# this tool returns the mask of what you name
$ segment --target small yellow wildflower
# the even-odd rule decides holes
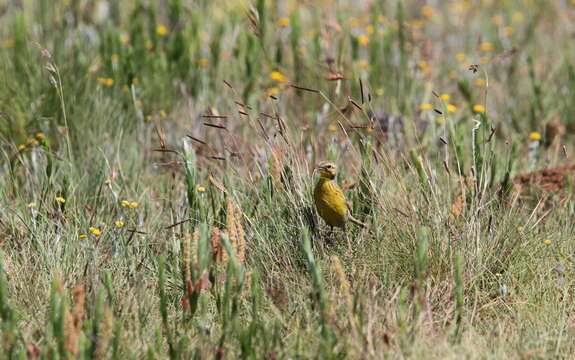
[[[264,96],[266,98],[277,95],[280,93],[280,89],[276,87],[273,87],[266,89]]]
[[[93,227],[91,231],[93,235],[97,236],[101,235],[101,231],[98,229],[94,228]]]
[[[159,36],[163,36],[167,35],[169,31],[168,30],[166,26],[162,25],[158,25],[156,28],[156,32]]]
[[[458,62],[462,62],[465,61],[465,57],[466,57],[464,53],[457,53],[455,57]]]
[[[129,36],[126,34],[121,34],[119,40],[120,38],[120,42],[125,45],[129,43],[130,41]]]
[[[338,130],[338,126],[334,124],[330,124],[328,127],[328,130],[334,132]]]
[[[362,46],[367,46],[369,42],[369,37],[365,35],[359,35],[357,39],[359,45]]]
[[[133,209],[137,208],[140,205],[136,202],[130,202],[129,207]]]
[[[147,121],[151,121],[153,120],[153,116],[151,115],[146,115],[145,118]]]
[[[473,107],[473,111],[477,113],[482,113],[486,110],[485,109],[483,105],[474,105]]]
[[[503,21],[503,17],[500,15],[494,15],[491,20],[493,24],[498,25],[498,26],[502,25]]]
[[[79,238],[84,239],[82,238],[86,238],[89,236],[85,234],[81,234],[80,233]]]
[[[32,138],[27,140],[27,144],[31,146],[38,146],[39,144],[39,142],[35,139]]]
[[[503,30],[504,34],[508,36],[511,36],[515,34],[515,29],[511,26],[505,26]]]
[[[56,197],[55,200],[60,203],[62,204],[66,202],[66,200],[62,197]]]
[[[103,85],[107,83],[106,82],[107,79],[102,77],[98,77],[97,79],[96,77],[96,80],[98,83]]]
[[[383,95],[384,91],[382,88],[379,88],[375,90],[375,94],[378,96],[379,96]]]
[[[352,27],[358,27],[360,24],[359,20],[357,18],[353,17],[351,17],[350,19],[349,17],[348,24]]]
[[[430,6],[423,6],[421,9],[421,15],[428,18],[432,17],[434,14],[434,9]]]
[[[38,205],[34,202],[31,202],[27,204],[27,207],[30,208],[36,207]]]
[[[163,118],[166,118],[167,117],[167,113],[163,110],[160,110],[159,112],[159,116]]]
[[[449,101],[450,97],[450,95],[445,93],[440,95],[440,99],[444,101]]]
[[[374,34],[375,30],[375,27],[372,25],[368,25],[365,29],[366,33],[369,35],[370,35]]]
[[[451,113],[452,113],[456,112],[457,108],[456,106],[452,104],[448,104],[446,107],[448,112]]]
[[[14,40],[10,39],[9,39],[3,41],[3,46],[6,48],[10,48],[14,46]]]
[[[114,53],[111,57],[111,61],[114,63],[118,63],[120,60],[120,59],[119,55],[115,54]]]
[[[35,137],[40,140],[46,139],[45,138],[45,134],[41,132],[39,132],[35,134]]]
[[[512,18],[513,22],[518,23],[520,23],[524,21],[524,14],[522,12],[516,11],[518,12],[513,13]]]
[[[524,229],[524,227],[522,226],[518,226],[517,229],[517,231],[522,232]]]
[[[444,124],[445,124],[445,118],[440,116],[439,115],[436,119],[436,124],[440,126]]]
[[[104,184],[108,185],[109,183],[110,185],[111,181],[110,179],[106,179],[104,182]]]
[[[365,60],[360,60],[357,64],[359,65],[357,66],[363,69],[369,69],[369,62]]]
[[[385,24],[386,22],[386,17],[382,15],[379,15],[378,18],[378,22],[381,24]]]
[[[531,132],[529,135],[529,139],[533,141],[540,141],[541,139],[542,138],[540,133],[538,132]]]
[[[121,202],[121,206],[124,207],[128,207],[130,206],[130,202],[126,200],[122,200]]]
[[[489,42],[484,42],[480,44],[480,50],[483,52],[489,52],[493,51],[493,45]]]
[[[552,244],[552,240],[550,239],[546,239],[542,242],[546,245],[550,245]]]
[[[205,58],[201,58],[203,59],[198,60],[198,65],[201,67],[205,67],[209,66],[209,60]]]
[[[420,105],[420,110],[431,110],[433,108],[432,104],[429,104],[428,103]]]
[[[137,100],[134,102],[134,106],[137,108],[141,108],[143,105],[141,100]]]
[[[281,73],[277,71],[272,71],[269,76],[272,80],[280,82],[284,82],[286,81],[286,77]]]
[[[120,228],[124,226],[124,222],[122,221],[118,221],[120,220],[116,221],[115,222],[115,226],[118,228]]]
[[[278,19],[277,23],[278,27],[282,27],[282,28],[286,27],[290,25],[290,19],[286,17],[282,17]]]
[[[198,186],[197,189],[198,192],[205,192],[206,190],[207,189],[203,186]]]
[[[105,79],[105,85],[111,87],[109,86],[113,86],[114,82],[114,79],[110,78],[106,78],[108,79]]]
[[[26,149],[26,145],[22,144],[18,146],[18,150],[21,151],[27,150]]]
[[[473,83],[475,86],[479,87],[483,87],[487,84],[486,83],[485,79],[481,78],[477,78]]]

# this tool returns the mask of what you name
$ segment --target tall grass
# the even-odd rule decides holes
[[[525,196],[514,181],[516,174],[571,161],[574,77],[571,22],[575,8],[568,0],[541,5],[534,1],[370,2],[325,1],[310,3],[261,0],[252,2],[164,1],[40,1],[0,4],[0,155],[0,334],[6,358],[384,358],[569,358],[574,351],[572,319],[573,256],[572,191],[553,194],[535,189]],[[354,215],[369,224],[366,230],[350,227],[331,236],[312,205],[313,165],[321,159],[335,160],[341,170],[339,179]]]

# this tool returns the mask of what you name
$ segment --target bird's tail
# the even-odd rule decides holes
[[[350,214],[348,214],[348,219],[353,223],[361,227],[366,228],[367,226],[366,224],[360,221],[355,218]]]

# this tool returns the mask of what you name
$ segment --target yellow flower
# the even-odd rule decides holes
[[[126,200],[122,200],[121,202],[121,206],[124,207],[128,207],[130,206],[130,202]]]
[[[18,150],[21,151],[27,150],[26,149],[26,145],[22,144],[18,146]]]
[[[383,95],[384,91],[382,88],[379,88],[375,90],[375,94],[378,96],[379,96]]]
[[[461,62],[465,61],[465,54],[463,53],[457,53],[455,57],[457,61]]]
[[[427,103],[425,104],[420,105],[420,110],[429,110],[433,108],[434,107],[430,104]]]
[[[166,26],[162,25],[158,25],[156,28],[156,32],[159,36],[163,36],[167,35],[169,31],[168,30]]]
[[[367,46],[367,45],[369,42],[369,37],[365,35],[361,35],[357,38],[359,46]]]
[[[160,110],[159,113],[160,117],[165,118],[167,117],[167,113],[163,110]]]
[[[330,124],[328,127],[328,130],[334,132],[338,130],[338,126],[334,124]]]
[[[368,25],[365,29],[366,33],[369,35],[373,34],[375,31],[375,27],[372,25]]]
[[[130,40],[128,35],[127,34],[124,34],[120,35],[120,42],[125,45],[129,43]]]
[[[114,82],[114,79],[110,78],[106,78],[108,79],[105,79],[105,85],[108,86],[113,86]]]
[[[524,227],[522,226],[518,226],[517,229],[517,231],[522,232],[524,229]]]
[[[40,140],[46,139],[45,138],[45,134],[41,132],[39,132],[35,134],[35,137]]]
[[[480,60],[481,64],[486,65],[484,64],[488,64],[490,60],[489,59],[488,57],[481,57]]]
[[[264,96],[266,98],[277,95],[280,93],[280,89],[276,87],[274,87],[266,89]]]
[[[513,13],[512,18],[513,22],[520,23],[524,21],[524,16],[522,12],[516,11],[518,12]]]
[[[130,202],[129,205],[130,208],[134,209],[138,207],[140,205],[136,202]]]
[[[445,118],[440,116],[439,115],[436,119],[436,124],[440,126],[444,124],[445,124]]]
[[[348,23],[351,27],[358,27],[360,24],[359,20],[357,18],[353,17],[351,18],[349,18]]]
[[[108,185],[109,183],[110,185],[111,181],[110,179],[106,179],[104,182],[104,184]]]
[[[101,77],[97,77],[99,78],[96,78],[96,81],[100,84],[105,84],[106,82],[106,78]]]
[[[197,189],[198,192],[205,192],[206,190],[207,189],[203,186],[198,186]]]
[[[361,60],[358,62],[358,66],[363,69],[369,69],[369,62],[365,60]]]
[[[119,55],[115,54],[114,53],[111,57],[111,61],[114,63],[118,63],[120,60],[120,59]]]
[[[476,86],[480,87],[484,87],[486,84],[486,83],[485,79],[481,78],[477,78],[474,82],[473,84]]]
[[[10,39],[9,39],[3,41],[3,46],[6,48],[10,48],[14,46],[14,40]]]
[[[277,24],[280,27],[285,27],[289,26],[290,22],[290,19],[286,17],[282,17],[278,19]]]
[[[450,97],[450,95],[445,93],[440,95],[440,99],[444,101],[449,101]]]
[[[141,100],[137,100],[134,102],[134,106],[137,108],[141,108],[143,105]]]
[[[34,202],[29,202],[31,203],[27,204],[27,207],[30,208],[36,207],[38,205]]]
[[[484,42],[480,44],[480,50],[483,52],[491,52],[493,49],[493,45],[491,43],[487,42]]]
[[[515,29],[511,26],[505,26],[503,30],[505,35],[510,36],[514,35],[515,31]]]
[[[38,146],[39,144],[39,142],[35,139],[28,139],[28,142],[27,140],[28,145],[34,146]]]
[[[272,80],[280,82],[284,82],[286,81],[286,77],[281,73],[277,71],[272,71],[269,76]]]
[[[91,231],[93,235],[97,236],[101,235],[101,231],[99,229],[91,227],[90,230]]]
[[[115,221],[115,226],[118,228],[120,228],[124,226],[124,222],[122,221]]]
[[[503,17],[500,15],[494,15],[491,20],[493,24],[498,25],[502,25],[503,21]]]
[[[55,200],[60,203],[62,203],[62,204],[66,202],[66,200],[62,197],[56,197]]]
[[[484,106],[480,105],[474,105],[473,107],[473,111],[477,113],[481,113],[485,111],[485,110]]]
[[[153,116],[151,115],[146,115],[145,119],[148,121],[149,121],[153,120]]]
[[[432,17],[434,14],[434,10],[432,7],[428,6],[423,6],[421,9],[421,15],[428,18]]]
[[[378,21],[380,24],[384,24],[386,21],[386,20],[385,16],[381,15],[378,16]]]
[[[448,104],[446,107],[448,112],[451,113],[452,113],[456,112],[457,108],[456,106],[452,104]]]
[[[89,236],[85,234],[81,234],[80,233],[79,238],[84,239],[82,238],[86,238]]]
[[[552,244],[552,240],[550,239],[546,239],[542,242],[546,245],[550,245]]]
[[[198,60],[198,65],[201,67],[205,67],[209,66],[209,60],[205,58],[201,58],[203,59]]]
[[[529,135],[529,139],[533,141],[537,141],[541,140],[541,134],[538,132],[531,132]]]

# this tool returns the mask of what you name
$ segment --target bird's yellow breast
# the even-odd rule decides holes
[[[344,227],[347,215],[347,206],[344,194],[337,184],[332,180],[324,178],[320,178],[314,190],[314,200],[318,213],[325,221],[330,226]]]

